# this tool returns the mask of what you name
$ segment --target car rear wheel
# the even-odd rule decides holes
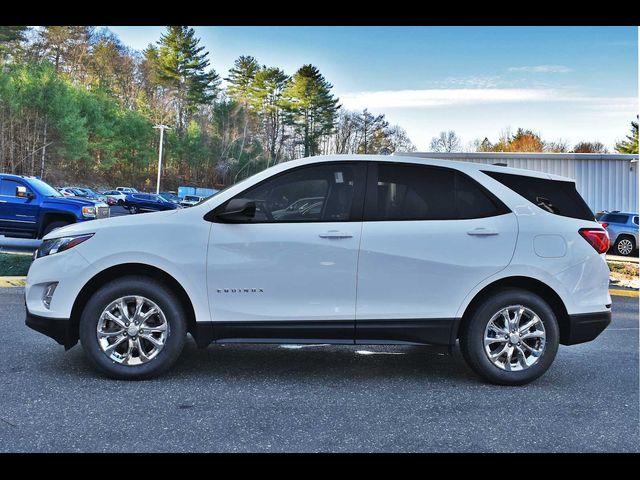
[[[171,291],[161,283],[147,277],[133,276],[116,280],[103,286],[91,297],[82,314],[80,322],[80,341],[91,364],[99,371],[112,378],[133,380],[149,378],[161,374],[174,364],[182,351],[186,335],[186,324],[184,311],[180,303]]]
[[[135,214],[139,213],[139,208],[135,205],[133,205],[129,207],[129,210],[131,214]]]
[[[626,256],[630,256],[636,248],[634,239],[632,237],[625,235],[621,235],[616,241],[614,247],[614,252],[619,255]]]
[[[517,289],[507,289],[499,291],[482,303],[474,312],[469,320],[463,327],[460,337],[460,348],[467,363],[477,374],[492,383],[503,385],[521,385],[531,382],[545,373],[554,360],[559,344],[559,330],[556,317],[552,309],[541,297],[525,290]]]

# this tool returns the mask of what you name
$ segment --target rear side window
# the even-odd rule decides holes
[[[625,215],[617,214],[607,214],[602,217],[600,221],[603,222],[613,223],[626,224],[629,218]]]
[[[639,220],[638,216],[634,216],[636,217],[633,217],[633,224],[634,222],[637,226],[639,224]]]
[[[577,191],[573,182],[569,182],[511,174],[498,172],[484,171],[482,172],[498,181],[540,208],[554,214],[567,217],[591,221],[595,218],[593,213]]]
[[[377,180],[373,194],[368,193],[366,220],[443,220],[479,218],[503,214],[509,211],[503,204],[486,192],[474,181],[463,174],[452,169],[413,165],[378,163],[377,168]]]

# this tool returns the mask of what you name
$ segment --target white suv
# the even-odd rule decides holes
[[[427,344],[451,349],[459,339],[461,351],[471,368],[490,382],[513,385],[528,383],[543,374],[553,361],[559,346],[591,341],[611,323],[608,271],[604,256],[609,239],[569,179],[505,167],[406,157],[352,155],[307,158],[279,164],[233,186],[193,208],[86,222],[64,227],[46,236],[30,269],[26,285],[27,325],[57,340],[68,349],[80,340],[90,362],[108,376],[126,379],[148,378],[166,370],[178,359],[188,332],[201,348],[212,342],[374,344]],[[314,198],[312,208],[288,208],[299,200]]]

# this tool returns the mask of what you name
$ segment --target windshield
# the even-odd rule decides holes
[[[62,197],[63,195],[48,184],[38,179],[32,178],[30,181],[30,186],[39,194],[48,197]]]

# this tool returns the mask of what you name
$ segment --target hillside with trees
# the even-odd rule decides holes
[[[41,176],[52,184],[77,183],[96,185],[128,184],[150,190],[155,183],[159,135],[153,126],[160,123],[171,126],[166,135],[162,186],[175,189],[179,185],[209,186],[233,183],[277,163],[309,155],[336,153],[373,153],[415,150],[403,127],[388,124],[383,115],[345,110],[332,92],[333,86],[314,65],[302,65],[297,71],[288,73],[276,66],[262,65],[250,55],[240,56],[227,74],[215,70],[215,54],[206,51],[192,28],[184,26],[169,26],[159,39],[141,52],[128,48],[109,30],[83,26],[52,26],[33,29],[25,27],[0,27],[0,171]]]

